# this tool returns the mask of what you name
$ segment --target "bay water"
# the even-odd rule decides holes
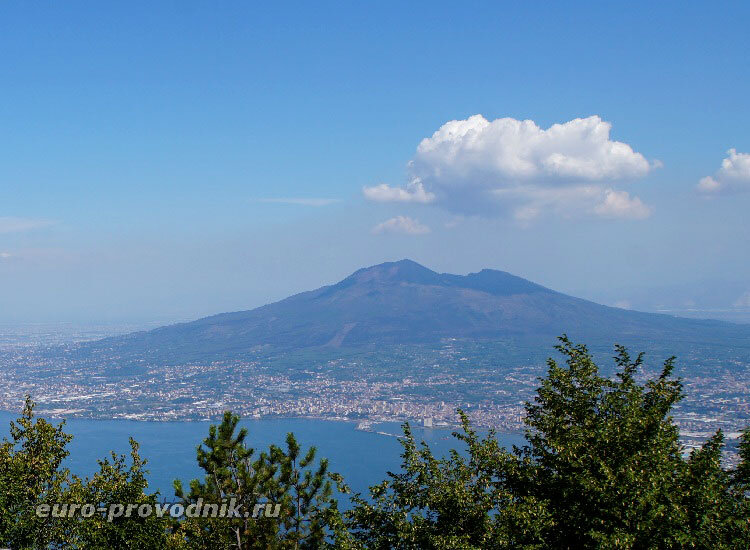
[[[109,456],[111,451],[121,454],[129,454],[129,436],[139,442],[141,456],[147,459],[149,491],[159,491],[161,496],[170,500],[174,498],[173,479],[181,479],[186,488],[191,479],[203,476],[196,460],[196,448],[207,435],[211,422],[191,421],[150,422],[122,420],[101,420],[73,418],[66,420],[65,431],[75,436],[69,446],[70,455],[63,464],[78,476],[90,476],[98,470],[97,460]],[[265,418],[242,420],[240,425],[248,429],[247,444],[259,453],[273,443],[284,448],[286,433],[293,432],[305,452],[308,446],[315,445],[318,451],[317,458],[329,458],[329,469],[342,475],[353,491],[365,494],[368,487],[386,479],[388,471],[399,472],[402,448],[397,436],[402,434],[400,424],[391,422],[373,424],[372,431],[357,430],[354,422],[301,418]],[[417,441],[425,440],[437,456],[445,456],[451,448],[464,449],[463,444],[451,435],[451,429],[412,427]],[[0,438],[8,436],[9,422],[19,417],[17,413],[0,411]],[[523,444],[523,437],[517,434],[498,434],[498,439],[506,446]],[[49,419],[54,424],[60,419]]]

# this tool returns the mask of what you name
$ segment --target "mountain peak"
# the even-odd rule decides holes
[[[402,283],[435,284],[439,283],[441,279],[439,274],[410,259],[403,259],[398,261],[381,263],[376,265],[360,269],[339,283],[347,286],[354,283],[363,283],[371,281],[384,283],[389,282]]]
[[[750,342],[748,328],[610,308],[559,293],[507,272],[489,269],[463,275],[435,272],[411,260],[406,259],[362,268],[337,284],[305,292],[253,310],[222,314],[191,322],[89,344],[86,349],[113,356],[113,348],[118,356],[171,362],[233,360],[257,354],[260,349],[273,352],[312,348],[438,342],[444,339],[515,341],[516,338],[548,339],[563,333],[594,338],[615,339],[645,337],[650,340],[679,338],[693,342],[713,342],[725,337]]]

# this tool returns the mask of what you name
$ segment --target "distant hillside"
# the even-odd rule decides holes
[[[364,268],[335,284],[299,294],[253,310],[220,314],[195,321],[98,341],[85,347],[83,352],[179,363],[183,361],[241,358],[260,349],[280,351],[436,342],[446,338],[493,340],[508,338],[540,339],[548,349],[549,339],[564,332],[581,341],[673,341],[722,344],[745,347],[750,346],[750,326],[711,321],[694,320],[608,307],[560,293],[502,271],[487,269],[464,276],[437,273],[410,260],[403,260]]]

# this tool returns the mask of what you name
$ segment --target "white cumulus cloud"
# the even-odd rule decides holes
[[[650,165],[643,155],[634,151],[628,144],[609,140],[611,125],[597,116],[575,119],[562,124],[555,124],[546,130],[539,127],[534,121],[505,118],[489,121],[479,114],[464,120],[450,121],[420,143],[413,164],[418,176],[423,175],[431,180],[473,180],[486,185],[510,185],[523,181],[554,180],[593,181],[641,177],[650,171]]]
[[[414,178],[404,187],[394,187],[387,184],[382,184],[363,188],[363,193],[366,199],[376,202],[400,202],[429,203],[434,201],[435,194],[425,191],[423,184],[418,178]]]
[[[398,233],[412,235],[421,235],[431,232],[429,227],[412,218],[405,216],[397,216],[377,224],[372,230],[372,234]]]
[[[604,197],[601,203],[594,207],[595,213],[603,217],[637,219],[642,219],[648,217],[651,213],[651,209],[646,205],[637,197],[631,197],[629,193],[625,191],[618,191],[611,189],[607,189],[604,193]]]
[[[422,140],[409,164],[410,183],[402,188],[383,185],[364,188],[364,196],[370,200],[433,203],[457,214],[496,216],[509,214],[517,219],[526,221],[547,213],[553,213],[571,217],[583,212],[604,217],[645,218],[651,210],[638,198],[613,188],[614,184],[641,178],[660,165],[658,161],[650,162],[628,144],[610,139],[611,124],[596,116],[576,119],[544,129],[531,120],[503,118],[490,121],[481,115],[475,115],[463,120],[453,120],[442,125],[433,135]]]
[[[750,154],[746,153],[739,153],[733,148],[728,150],[726,158],[722,160],[721,168],[712,176],[707,176],[700,179],[697,188],[700,192],[708,194],[714,194],[724,192],[750,191]]]

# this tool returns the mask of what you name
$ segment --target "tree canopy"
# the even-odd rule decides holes
[[[354,539],[364,548],[523,548],[527,549],[646,548],[702,548],[709,549],[750,547],[750,511],[747,498],[750,439],[745,431],[740,448],[741,463],[734,473],[721,469],[722,432],[718,432],[700,448],[684,458],[678,431],[669,412],[684,394],[681,382],[673,377],[674,358],[667,360],[657,378],[638,382],[644,356],[631,357],[623,347],[617,346],[614,359],[618,370],[614,378],[603,377],[587,348],[562,337],[557,348],[565,361],[548,360],[547,376],[541,379],[534,401],[526,404],[526,445],[508,450],[499,445],[493,432],[480,438],[462,413],[462,431],[453,435],[466,446],[465,452],[452,451],[448,457],[436,458],[427,445],[417,445],[408,425],[404,427],[402,470],[370,489],[369,498],[355,496],[356,505],[347,518]]]

